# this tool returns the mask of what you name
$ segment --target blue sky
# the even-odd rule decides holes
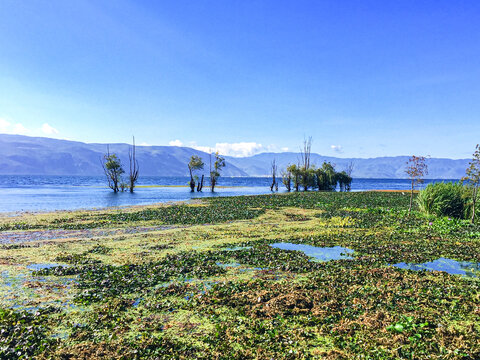
[[[305,136],[313,136],[313,152],[344,157],[367,157],[416,154],[455,158],[470,157],[480,137],[480,1],[253,1],[197,1],[55,0],[35,1],[1,0],[0,8],[0,132],[55,137],[90,142],[128,142],[134,134],[138,143],[157,145],[179,144],[203,148],[217,148],[229,155],[247,155],[263,151],[298,150]]]

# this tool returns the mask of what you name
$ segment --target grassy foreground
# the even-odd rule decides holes
[[[302,193],[209,199],[199,204],[136,208],[121,210],[42,214],[0,219],[0,308],[0,359],[315,359],[480,359],[480,278],[436,272],[403,270],[389,265],[401,262],[421,263],[442,257],[480,263],[480,227],[461,220],[427,217],[416,212],[407,217],[408,195],[390,192],[340,193],[312,193]],[[354,250],[354,258],[325,262],[313,261],[302,252],[281,250],[268,245],[277,241],[326,247],[341,246]]]

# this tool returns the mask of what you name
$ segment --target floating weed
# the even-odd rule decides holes
[[[33,358],[37,355],[53,347],[57,343],[47,336],[48,331],[46,326],[48,314],[53,310],[47,309],[31,313],[25,311],[17,312],[12,310],[0,308],[0,358],[5,360],[16,359],[26,359]]]
[[[45,321],[32,327],[44,327],[44,335],[48,340],[60,332],[65,336],[53,338],[51,344],[33,358],[142,359],[185,358],[206,359],[351,359],[480,359],[480,313],[479,306],[480,280],[440,272],[408,271],[387,265],[402,262],[419,264],[443,257],[460,261],[480,262],[480,244],[475,234],[480,232],[478,224],[452,223],[413,212],[407,217],[409,197],[400,193],[309,193],[207,199],[199,206],[183,205],[65,214],[9,220],[3,224],[57,230],[12,231],[3,238],[32,239],[37,236],[44,240],[37,248],[6,246],[0,248],[2,306],[30,308],[32,314],[39,308],[54,304],[62,308],[62,312],[45,313]],[[310,247],[353,249],[354,257],[318,263],[301,250]],[[68,264],[29,271],[19,264]],[[273,248],[275,242],[296,250]],[[13,331],[20,339],[23,335],[21,327]],[[69,310],[73,297],[78,307]],[[341,257],[352,253],[340,250]],[[78,238],[71,238],[74,231],[78,231]],[[80,230],[58,230],[64,227]]]
[[[149,246],[149,249],[154,250],[163,250],[170,249],[174,248],[174,246],[167,244],[159,244],[157,245]]]
[[[58,276],[78,274],[78,288],[82,290],[76,297],[76,302],[84,304],[101,301],[114,296],[144,291],[175,278],[184,277],[193,277],[198,278],[207,277],[224,273],[225,269],[215,263],[221,258],[212,252],[192,252],[173,254],[168,254],[160,261],[141,264],[132,264],[119,266],[99,264],[83,264],[66,268],[57,267],[43,270],[41,275],[54,275]]]
[[[91,249],[86,251],[85,254],[109,254],[112,250],[112,249],[102,245],[96,245]]]

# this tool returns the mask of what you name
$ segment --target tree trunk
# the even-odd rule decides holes
[[[476,185],[473,190],[472,203],[472,212],[471,223],[473,224],[475,219],[476,201],[477,193],[478,189]]]
[[[114,192],[117,193],[119,191],[118,182],[118,177],[115,171],[113,175]]]
[[[129,162],[130,168],[129,173],[130,187],[129,185],[130,194],[134,192],[135,185],[138,179],[139,171],[138,163],[136,159],[136,154],[135,137],[133,136],[132,146],[133,147],[129,149]]]
[[[413,180],[412,179],[411,188],[411,192],[410,201],[408,213],[410,214],[412,208],[413,200],[414,184]]]
[[[203,187],[204,179],[204,175],[202,174],[201,180],[198,184],[197,188],[197,192],[198,192],[202,191]]]
[[[216,183],[216,179],[215,178],[211,178],[211,192],[214,192],[215,187]]]
[[[189,185],[190,185],[191,192],[194,192],[195,190],[195,182],[193,176],[192,170],[189,165],[188,168],[189,166],[190,177],[191,177]]]
[[[292,178],[288,177],[285,186],[286,184],[286,188],[289,193],[291,190],[291,179]]]

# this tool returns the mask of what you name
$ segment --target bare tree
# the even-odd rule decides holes
[[[310,168],[311,152],[312,137],[307,138],[309,139],[304,139],[303,146],[304,147],[300,149],[301,158],[301,162],[300,163],[302,167],[304,170],[308,170]]]
[[[344,172],[347,176],[345,177],[342,176],[342,177],[344,188],[345,191],[349,191],[351,190],[352,174],[355,167],[355,163],[354,161],[350,161],[346,166]]]
[[[271,164],[272,183],[270,187],[272,192],[276,184],[276,177],[277,169],[276,160],[274,159]],[[278,189],[278,184],[277,186],[277,191]]]
[[[132,192],[133,194],[135,185],[138,179],[139,173],[139,169],[138,162],[136,159],[136,151],[135,138],[133,135],[133,142],[132,146],[129,150],[129,166],[130,164],[129,171],[129,180],[130,184],[129,187],[131,194]]]
[[[350,163],[349,161],[345,167],[345,170],[344,170],[347,175],[350,176],[351,176],[355,167],[355,163],[354,161],[350,161]]]
[[[471,222],[474,223],[475,219],[476,206],[478,194],[478,190],[480,185],[480,146],[478,143],[476,146],[476,150],[473,155],[473,157],[469,164],[469,166],[466,171],[466,175],[463,180],[466,180],[468,185],[472,188],[472,209]]]
[[[304,191],[307,191],[309,186],[311,183],[311,172],[309,171],[311,166],[311,149],[312,137],[307,138],[309,139],[304,139],[303,146],[300,150],[301,157],[300,161],[301,169],[301,174],[302,184],[304,188]]]
[[[413,197],[414,189],[415,185],[423,183],[423,177],[428,174],[428,167],[426,163],[426,158],[422,156],[417,156],[413,155],[407,162],[407,167],[405,171],[411,181],[411,192],[409,208],[408,212],[410,213],[412,208],[413,201]]]

